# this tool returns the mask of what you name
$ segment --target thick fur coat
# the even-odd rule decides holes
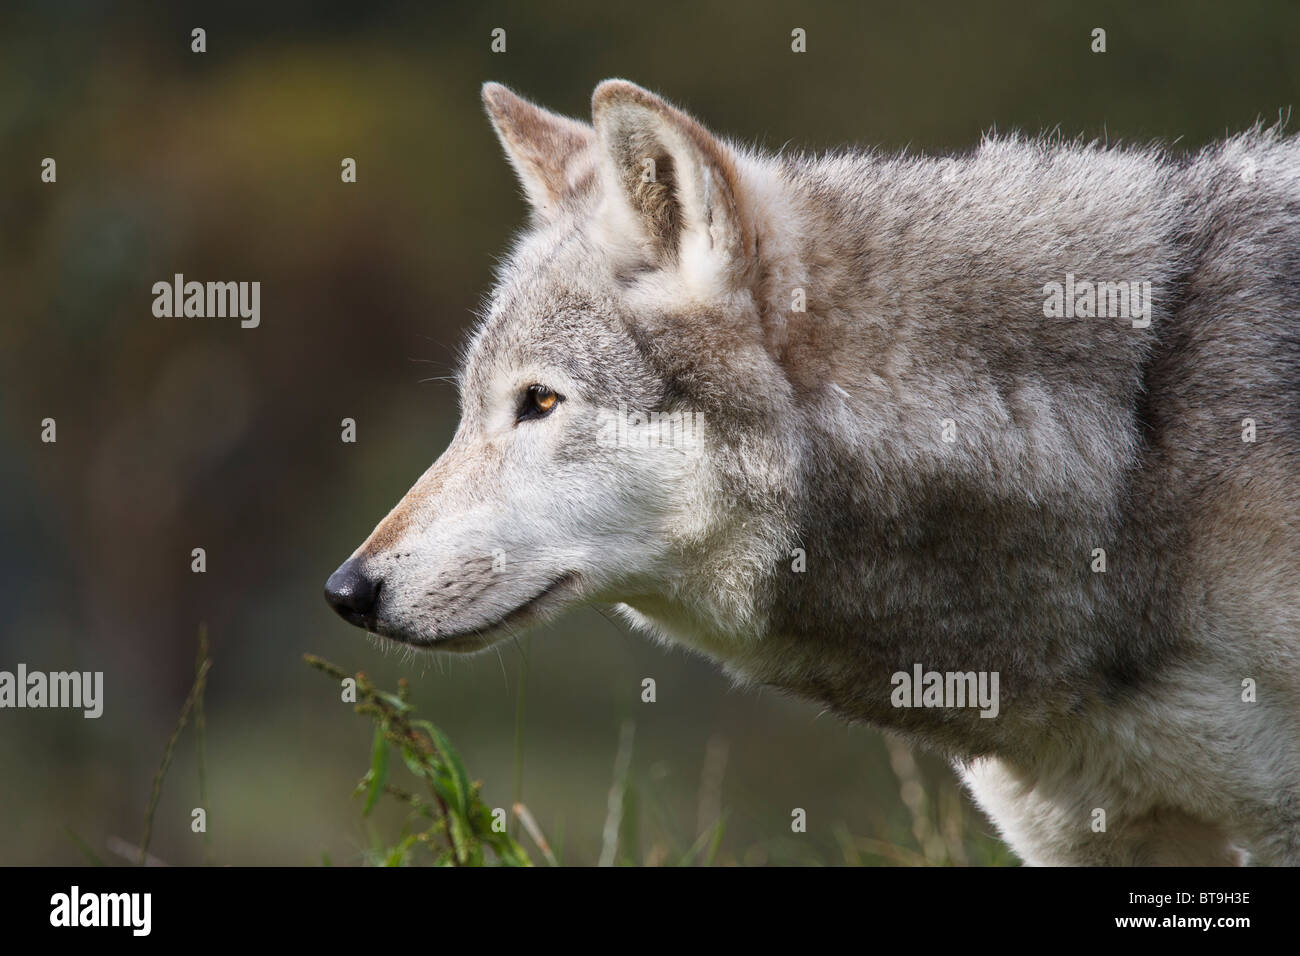
[[[963,157],[763,155],[723,141],[652,93],[615,79],[596,88],[591,125],[553,115],[490,83],[483,91],[489,114],[533,208],[533,222],[506,261],[461,376],[463,420],[450,447],[326,587],[345,617],[413,646],[473,651],[578,602],[612,602],[632,623],[718,659],[736,678],[784,689],[948,754],[1017,853],[1033,864],[1300,863],[1300,141],[1261,127],[1188,156],[1052,139],[993,138]],[[899,706],[896,676],[924,671],[998,674],[997,716],[960,706]],[[702,419],[700,442],[640,440],[659,415]],[[1133,314],[1115,314],[1119,286],[1132,295]],[[613,412],[627,427],[610,441]]]

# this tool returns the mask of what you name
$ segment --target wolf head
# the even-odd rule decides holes
[[[487,112],[532,208],[532,224],[505,261],[484,319],[473,335],[459,379],[462,417],[450,446],[325,585],[329,603],[352,624],[411,645],[455,651],[477,651],[580,602],[613,603],[633,620],[717,649],[754,631],[760,610],[755,583],[780,551],[782,521],[755,517],[777,506],[786,460],[779,448],[791,394],[771,355],[762,287],[768,280],[758,248],[772,236],[757,211],[771,185],[765,166],[712,136],[694,120],[635,84],[610,79],[594,91],[591,125],[549,113],[494,83],[482,88]]]

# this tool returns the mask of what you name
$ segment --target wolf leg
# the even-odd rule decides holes
[[[985,758],[958,768],[978,804],[993,820],[1011,847],[1028,865],[1125,866],[1235,866],[1245,864],[1245,854],[1234,845],[1224,829],[1174,808],[1137,806],[1129,802],[1088,792],[1089,788],[1063,779],[1034,779],[1018,773],[994,758]]]

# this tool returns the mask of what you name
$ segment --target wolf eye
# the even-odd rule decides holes
[[[517,422],[543,417],[551,412],[558,403],[564,400],[562,395],[542,385],[535,384],[529,386],[525,391],[521,405],[517,415]]]

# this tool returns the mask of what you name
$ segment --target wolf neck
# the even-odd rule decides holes
[[[799,549],[777,564],[753,598],[766,612],[765,634],[730,650],[729,665],[743,675],[813,698],[844,714],[908,732],[961,756],[1008,749],[1024,730],[1019,714],[1070,711],[1099,696],[1123,692],[1125,676],[1150,650],[1151,637],[1123,633],[1120,623],[1149,601],[1149,584],[1135,571],[1145,543],[1125,503],[1140,447],[1135,408],[1152,336],[1115,319],[1045,319],[1043,286],[1072,274],[1095,281],[1152,281],[1157,328],[1178,268],[1179,199],[1150,157],[1116,154],[1103,173],[1076,178],[1068,151],[1047,160],[1028,145],[1003,142],[953,166],[925,160],[886,162],[854,157],[788,164],[770,200],[780,208],[762,242],[769,285],[763,291],[768,346],[797,395],[796,419],[768,438],[773,457],[788,453],[792,432],[797,463],[781,505],[751,518],[774,529],[793,528]],[[919,666],[927,671],[1000,674],[1002,720],[939,708],[900,708],[891,703],[892,678]],[[1097,548],[1123,557],[1123,569],[1095,572]],[[795,284],[803,288],[806,313],[791,312]],[[1083,676],[1099,673],[1118,675],[1104,684]]]

